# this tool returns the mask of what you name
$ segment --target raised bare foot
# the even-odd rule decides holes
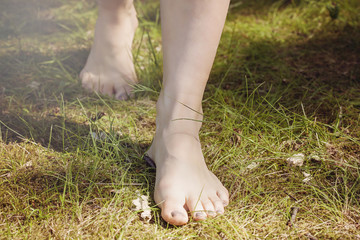
[[[158,105],[157,128],[155,136],[151,147],[147,153],[154,161],[156,165],[156,180],[154,197],[155,201],[162,210],[161,214],[164,220],[173,225],[182,225],[188,223],[188,210],[195,220],[202,220],[224,213],[224,207],[228,204],[229,198],[228,191],[213,173],[209,171],[205,163],[198,134],[201,124],[199,121],[203,116],[179,104],[174,108],[172,113],[164,112],[164,107],[160,99]],[[195,119],[195,121],[191,120],[176,120],[180,113],[185,118]]]
[[[81,72],[80,77],[82,81],[82,85],[85,89],[114,97],[121,100],[125,100],[132,95],[132,87],[137,81],[131,50],[132,43],[135,31],[138,24],[135,10],[131,0],[129,4],[120,5],[114,0],[107,1],[99,1],[99,16],[96,25],[94,42],[85,66]]]

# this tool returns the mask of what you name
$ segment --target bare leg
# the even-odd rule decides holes
[[[194,220],[202,220],[209,216],[224,213],[224,208],[228,203],[228,192],[214,174],[209,171],[204,160],[198,135],[201,126],[202,114],[201,103],[204,91],[216,52],[226,16],[229,0],[161,0],[161,13],[164,59],[164,72],[163,87],[157,103],[156,133],[151,147],[148,152],[149,156],[155,161],[157,168],[154,198],[162,210],[162,216],[164,220],[172,224],[179,225],[186,224],[188,220],[187,209],[191,212]]]
[[[127,99],[131,94],[132,88],[131,86],[137,82],[132,56],[131,49],[133,39],[138,23],[135,9],[133,5],[133,0],[98,0],[99,14],[95,29],[95,36],[92,48],[86,64],[80,75],[83,87],[90,90],[116,97],[118,99]]]

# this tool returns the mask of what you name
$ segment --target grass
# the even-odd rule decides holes
[[[105,97],[87,93],[81,89],[78,74],[85,62],[91,45],[96,13],[95,3],[91,1],[60,0],[46,1],[5,0],[0,3],[0,138],[0,239],[193,239],[360,239],[360,179],[359,175],[360,143],[360,31],[359,2],[354,0],[338,1],[339,15],[335,20],[330,17],[328,7],[332,5],[331,1],[233,1],[203,103],[205,118],[200,137],[208,166],[220,179],[231,192],[231,202],[225,215],[180,227],[168,226],[160,217],[160,210],[151,202],[152,220],[148,223],[141,221],[138,212],[132,210],[132,200],[137,197],[137,192],[152,196],[155,173],[143,163],[142,156],[150,144],[155,128],[155,103],[160,87],[162,61],[158,5],[156,1],[136,2],[140,23],[133,50],[141,85],[137,87],[136,99],[124,102]],[[306,156],[302,167],[288,166],[287,159],[297,153],[302,153]],[[287,226],[293,206],[299,208],[295,223]],[[310,181],[304,182],[304,172],[311,175]],[[103,137],[97,141],[92,134]]]

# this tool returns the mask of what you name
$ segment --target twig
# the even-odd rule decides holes
[[[279,171],[277,171],[265,174],[264,176],[268,176],[280,173],[284,172],[281,170]]]
[[[296,216],[299,209],[298,207],[292,207],[291,209],[292,211],[290,220],[287,222],[287,225],[291,227],[293,226],[296,219]]]
[[[10,172],[0,175],[0,178],[4,177],[8,177],[12,174]]]
[[[112,183],[81,183],[81,185],[85,185],[88,186],[93,184],[99,186],[117,186],[121,185],[130,186],[141,186],[144,184],[140,183],[118,183],[120,184]]]
[[[299,201],[293,196],[285,191],[283,192],[287,195],[292,199],[297,202]]]

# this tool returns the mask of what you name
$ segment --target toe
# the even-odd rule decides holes
[[[206,212],[202,204],[202,201],[198,198],[192,198],[187,201],[187,205],[195,221],[205,220],[207,216]]]
[[[130,86],[126,85],[124,86],[117,86],[115,90],[115,98],[119,100],[126,100],[132,97],[133,93],[132,92],[132,88]]]
[[[225,189],[226,190],[221,190],[217,192],[217,196],[222,200],[223,206],[227,206],[229,203],[229,194],[227,190]]]
[[[99,87],[95,80],[96,78],[93,74],[84,70],[83,70],[80,75],[80,77],[82,80],[82,87],[89,91],[98,91]]]
[[[101,92],[103,94],[107,95],[111,97],[113,96],[115,91],[113,85],[111,84],[103,84],[101,87],[100,93]]]
[[[83,70],[80,74],[80,77],[82,82],[82,86],[83,88],[88,89],[91,87],[90,84],[89,77],[90,79],[90,73],[86,72],[88,71]]]
[[[213,204],[209,199],[202,201],[202,204],[205,211],[209,217],[214,217],[216,216],[216,212]]]
[[[126,91],[120,91],[115,94],[115,98],[119,100],[125,100],[129,99],[129,96]]]
[[[188,221],[188,215],[185,209],[184,210],[183,204],[175,202],[168,201],[164,203],[163,202],[161,209],[162,210],[161,213],[163,219],[170,224],[175,225],[183,225],[187,223]]]
[[[219,214],[223,214],[224,212],[224,208],[223,201],[217,196],[212,196],[210,199],[214,207],[216,213]]]

